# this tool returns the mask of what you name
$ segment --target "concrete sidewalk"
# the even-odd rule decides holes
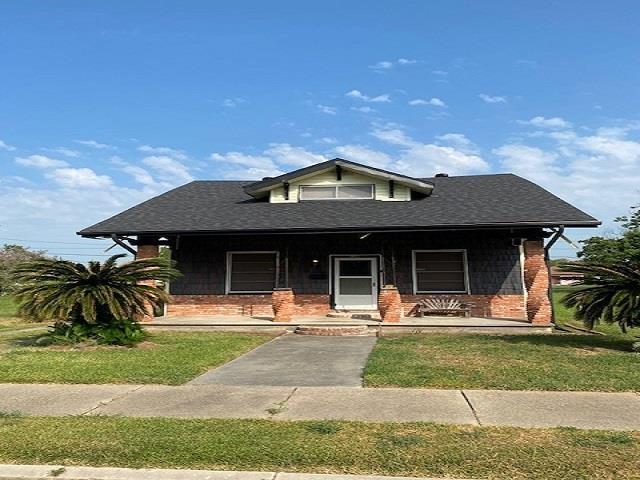
[[[349,420],[379,422],[430,422],[456,424],[529,427],[551,427],[562,426],[614,430],[640,430],[640,396],[634,393],[553,392],[476,390],[386,389],[336,387],[256,387],[213,385],[193,385],[175,386],[153,385],[76,385],[0,384],[0,411],[22,413],[26,415],[117,415],[139,417],[220,418],[253,418],[279,420]]]
[[[370,475],[315,474],[305,473],[269,472],[220,471],[202,470],[164,469],[142,469],[95,467],[67,467],[59,465],[20,465],[0,464],[0,480],[49,480],[53,478],[72,480],[222,480],[439,480],[434,478],[416,477],[397,477]]]
[[[378,338],[372,337],[339,337],[284,335],[262,345],[241,356],[190,381],[190,385],[202,385],[211,384],[237,386],[335,386],[358,387],[362,385],[362,373],[368,357]]]

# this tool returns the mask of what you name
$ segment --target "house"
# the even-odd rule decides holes
[[[171,302],[166,309],[169,316],[201,315],[252,316],[275,315],[277,320],[287,320],[293,316],[323,316],[333,310],[358,311],[380,311],[384,321],[393,322],[413,314],[420,299],[444,295],[472,302],[472,315],[479,317],[525,319],[535,325],[547,325],[553,320],[548,294],[550,285],[545,244],[551,245],[566,227],[595,227],[599,221],[531,182],[512,174],[460,176],[436,175],[432,178],[416,178],[340,159],[334,159],[260,181],[194,181],[142,203],[77,233],[83,237],[109,237],[131,249],[124,241],[137,247],[138,259],[156,255],[160,244],[169,246],[183,276],[170,284]]]
[[[584,280],[584,274],[579,272],[564,271],[556,267],[552,266],[550,270],[551,280],[551,285],[558,285],[567,286],[574,285]]]

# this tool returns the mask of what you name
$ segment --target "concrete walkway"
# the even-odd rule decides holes
[[[356,387],[362,385],[362,374],[367,358],[376,342],[376,337],[339,337],[286,335],[277,338],[222,366],[211,370],[188,383],[192,385],[215,384],[237,386],[338,386]]]
[[[56,465],[20,465],[0,464],[0,480],[49,480],[53,478],[72,480],[222,480],[439,480],[434,478],[414,477],[396,477],[369,475],[313,474],[303,473],[269,472],[220,471],[202,470],[170,469],[142,469],[95,467],[76,467]]]
[[[0,411],[22,413],[26,415],[119,415],[135,417],[228,418],[254,418],[278,420],[313,420],[326,419],[380,422],[432,422],[454,424],[531,427],[568,426],[572,427],[614,430],[640,430],[640,395],[633,393],[496,391],[479,390],[386,389],[335,387],[256,387],[213,385],[164,386],[160,385],[76,385],[0,384]]]

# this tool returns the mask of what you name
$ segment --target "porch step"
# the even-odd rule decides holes
[[[329,318],[344,318],[348,319],[369,320],[380,320],[380,315],[378,311],[373,311],[369,310],[365,311],[334,311],[329,312],[326,316]]]
[[[295,330],[296,334],[304,335],[325,336],[368,336],[372,333],[367,325],[341,326],[320,326],[304,325],[302,326],[298,326]]]

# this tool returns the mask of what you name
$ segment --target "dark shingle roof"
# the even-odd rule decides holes
[[[600,224],[597,220],[530,181],[511,174],[424,178],[435,185],[432,195],[408,202],[390,202],[370,200],[302,202],[298,203],[271,203],[256,200],[244,192],[243,187],[253,182],[245,181],[195,181],[144,202],[106,220],[78,232],[82,236],[118,234],[221,232],[274,231],[302,230],[311,231],[352,229],[356,230],[469,227],[528,226],[594,226]]]

